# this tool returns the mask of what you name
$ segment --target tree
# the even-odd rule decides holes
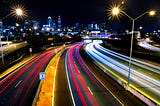
[[[37,52],[43,50],[44,50],[45,46],[46,48],[47,42],[48,41],[46,36],[42,35],[31,35],[27,37],[27,41],[30,46],[31,48],[32,46],[33,52]]]

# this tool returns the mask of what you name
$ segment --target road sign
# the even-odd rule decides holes
[[[29,48],[29,52],[31,53],[32,52],[32,48]]]
[[[39,74],[39,78],[40,80],[44,80],[46,77],[46,73],[44,72],[40,72]]]

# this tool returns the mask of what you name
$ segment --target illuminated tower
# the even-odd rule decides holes
[[[62,17],[58,16],[58,28],[61,28],[61,18]]]
[[[47,20],[47,23],[49,27],[53,27],[53,22],[51,17],[49,16]]]

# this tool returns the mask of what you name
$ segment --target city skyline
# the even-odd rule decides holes
[[[13,0],[8,0],[6,1],[0,2],[1,7],[0,8],[1,17],[5,16],[6,14],[10,12],[10,7],[14,4],[19,3],[17,4],[22,4],[25,8],[27,12],[27,17],[24,19],[28,19],[37,20],[42,26],[45,22],[46,24],[46,19],[49,15],[50,16],[54,19],[56,19],[56,17],[61,16],[62,20],[62,26],[66,26],[73,25],[76,23],[86,24],[86,25],[94,21],[97,22],[104,22],[108,23],[106,24],[108,28],[118,29],[118,28],[122,29],[128,27],[126,28],[130,28],[131,24],[130,20],[125,17],[126,16],[120,17],[119,21],[113,22],[116,20],[111,20],[109,16],[108,18],[108,14],[107,10],[112,3],[115,2],[119,4],[123,5],[124,9],[130,16],[135,17],[144,12],[150,9],[154,9],[158,11],[156,17],[152,18],[149,19],[147,15],[137,21],[136,27],[138,28],[140,26],[144,26],[144,30],[146,27],[146,30],[150,29],[159,28],[160,18],[160,12],[159,14],[160,6],[159,8],[160,1],[158,0],[151,1],[149,0],[142,1],[136,0],[132,1],[124,0],[115,0],[116,1],[108,0],[104,0],[98,1],[92,0],[83,1],[85,0],[72,1],[74,0],[64,1],[63,0],[57,1],[46,0],[44,1],[39,1],[33,0],[35,1],[21,0],[17,0],[19,1]],[[13,18],[8,18],[8,19],[3,22],[7,24],[9,24],[12,19]],[[144,23],[143,20],[144,20],[148,21]],[[124,1],[124,4],[120,4],[123,2],[121,1]]]

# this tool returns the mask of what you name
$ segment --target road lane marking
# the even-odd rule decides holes
[[[71,84],[69,80],[68,65],[67,67],[68,63],[67,65],[67,61],[68,57],[67,59],[68,54],[66,52],[65,61],[65,66],[66,70],[64,71],[66,71],[67,79],[68,83],[71,96],[73,104],[73,106],[76,106],[74,99],[74,97],[72,91]],[[67,52],[68,52],[68,51],[67,50]]]
[[[56,67],[51,66],[52,69],[54,69],[54,79],[53,84],[52,97],[52,106],[54,106],[55,98],[55,94],[54,96],[55,91],[56,81],[56,77],[58,66],[60,60],[61,54],[62,56],[62,51],[58,50],[61,51],[55,55],[54,60],[57,56],[58,60],[56,63]],[[63,48],[62,47],[62,49],[63,49]]]
[[[88,88],[89,90],[92,95],[93,95],[93,94],[89,87]]]
[[[22,81],[21,79],[15,86],[15,89]]]

